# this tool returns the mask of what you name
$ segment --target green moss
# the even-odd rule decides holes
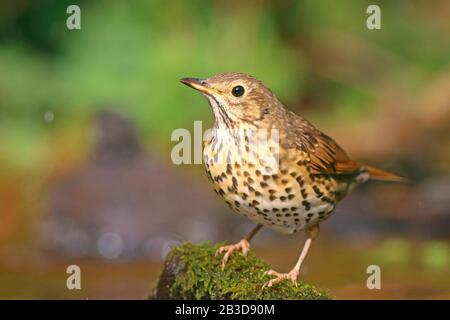
[[[251,252],[245,257],[241,254],[233,254],[224,270],[221,269],[221,255],[216,258],[215,253],[221,244],[214,245],[185,243],[172,249],[167,258],[164,272],[161,276],[156,290],[165,291],[165,295],[158,297],[169,299],[302,299],[306,300],[317,299],[331,299],[326,293],[310,285],[299,281],[296,285],[289,281],[285,281],[270,288],[263,288],[263,284],[273,278],[263,273],[268,270],[269,266]],[[159,294],[155,292],[155,298]]]

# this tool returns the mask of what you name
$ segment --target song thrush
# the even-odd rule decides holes
[[[275,277],[267,283],[269,287],[285,279],[296,281],[302,263],[307,254],[312,241],[318,235],[320,223],[328,218],[335,208],[337,203],[353,188],[370,179],[394,181],[400,181],[404,179],[391,173],[351,160],[344,151],[334,140],[317,129],[306,120],[286,109],[273,93],[258,80],[245,73],[220,73],[207,79],[191,78],[182,78],[181,82],[199,91],[207,98],[215,116],[214,132],[204,141],[203,157],[207,173],[216,193],[220,195],[234,211],[256,222],[256,226],[247,237],[235,244],[221,247],[217,253],[225,253],[222,262],[222,269],[234,251],[241,250],[245,256],[250,247],[249,242],[263,225],[285,234],[291,234],[303,229],[307,231],[307,239],[296,265],[289,273],[280,273],[271,270],[267,273]],[[262,131],[266,131],[266,139],[255,138]]]

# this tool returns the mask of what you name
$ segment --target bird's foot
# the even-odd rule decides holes
[[[218,249],[215,254],[216,256],[224,252],[225,252],[225,254],[222,260],[222,264],[221,265],[223,271],[227,262],[229,258],[234,251],[238,251],[240,250],[244,256],[246,256],[250,249],[250,244],[246,239],[242,239],[242,240],[235,244],[223,246]]]
[[[276,277],[263,285],[263,288],[268,287],[272,287],[272,286],[285,280],[291,280],[295,285],[298,277],[299,271],[295,269],[293,269],[288,273],[279,273],[273,270],[266,271],[265,274],[270,275]]]

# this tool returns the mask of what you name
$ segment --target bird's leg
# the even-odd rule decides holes
[[[224,270],[226,264],[229,258],[234,251],[242,250],[241,251],[245,257],[250,249],[250,242],[257,232],[262,228],[262,224],[257,224],[248,235],[237,243],[235,244],[223,246],[219,248],[216,252],[216,256],[221,253],[225,252],[225,254],[222,260],[222,270]]]
[[[309,250],[311,244],[314,239],[317,238],[319,231],[319,225],[315,225],[307,229],[307,235],[308,235],[307,239],[296,264],[292,270],[288,273],[280,273],[273,270],[266,271],[266,274],[276,277],[264,284],[263,288],[267,286],[268,288],[284,280],[290,280],[294,283],[296,283],[297,278],[299,274],[300,268]]]

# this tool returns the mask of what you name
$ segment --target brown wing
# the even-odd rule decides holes
[[[294,114],[293,124],[295,133],[292,137],[295,139],[294,144],[303,151],[309,155],[309,162],[313,173],[322,174],[352,174],[358,171],[362,167],[355,161],[351,160],[342,148],[331,138],[315,128],[315,127],[305,120]]]
[[[351,174],[360,169],[360,165],[356,161],[350,160],[348,156],[345,152],[336,142],[326,135],[320,132],[320,135],[315,137],[316,143],[309,147],[309,151],[310,161],[313,173],[345,174]]]

